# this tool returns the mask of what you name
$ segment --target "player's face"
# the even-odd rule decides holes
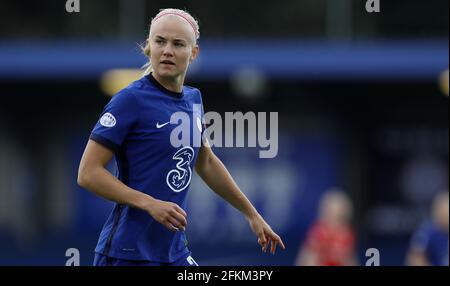
[[[150,41],[151,63],[154,71],[158,76],[162,77],[175,79],[181,76],[184,76],[191,61],[194,60],[198,52],[198,47],[195,42],[195,35],[189,23],[177,16],[168,15],[159,19],[154,23],[152,24],[149,41]]]
[[[336,224],[345,224],[349,223],[350,218],[351,214],[351,206],[347,200],[343,198],[339,197],[331,197],[326,200],[322,204],[323,218],[326,219],[329,223]]]

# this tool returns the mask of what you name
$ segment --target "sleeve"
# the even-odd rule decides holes
[[[130,130],[134,127],[138,120],[138,107],[135,96],[130,93],[122,91],[115,95],[105,107],[98,121],[91,132],[90,139],[91,139],[115,152],[120,148]]]

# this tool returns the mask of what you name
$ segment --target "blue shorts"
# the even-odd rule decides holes
[[[199,266],[192,257],[190,253],[188,253],[179,259],[171,263],[163,263],[159,262],[145,261],[127,260],[115,258],[107,256],[97,253],[95,255],[93,266]]]

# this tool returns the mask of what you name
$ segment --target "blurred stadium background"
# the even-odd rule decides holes
[[[78,164],[92,127],[109,98],[106,91],[117,83],[117,78],[104,78],[105,73],[113,69],[137,69],[147,61],[137,46],[146,40],[150,18],[162,7],[185,8],[200,20],[200,58],[191,68],[186,84],[201,88],[206,111],[279,111],[279,153],[275,159],[259,159],[256,148],[215,149],[228,167],[242,189],[285,241],[288,249],[273,256],[261,252],[244,218],[220,200],[195,176],[191,186],[188,235],[195,259],[202,265],[292,265],[308,228],[316,217],[319,198],[328,189],[338,187],[347,191],[355,205],[354,225],[356,229],[359,261],[364,265],[366,248],[379,248],[382,265],[403,265],[411,234],[428,214],[431,201],[435,193],[448,188],[449,131],[448,98],[442,91],[439,76],[448,66],[448,0],[409,0],[381,1],[381,12],[368,14],[365,9],[365,0],[207,1],[81,0],[80,13],[66,13],[64,0],[54,1],[0,1],[0,265],[64,265],[66,248],[80,249],[82,265],[91,265],[98,234],[113,205],[76,186]]]

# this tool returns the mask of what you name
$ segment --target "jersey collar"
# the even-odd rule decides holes
[[[159,89],[164,93],[175,98],[180,99],[183,97],[183,92],[177,92],[171,91],[167,89],[162,85],[153,77],[152,73],[151,73],[147,75],[147,78]]]

